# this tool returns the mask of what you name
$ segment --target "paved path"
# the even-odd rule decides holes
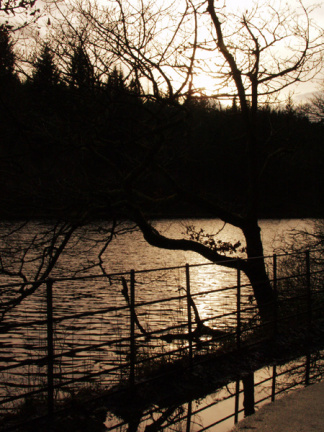
[[[266,405],[261,408],[253,415],[239,422],[233,431],[250,432],[324,432],[324,381],[299,390],[296,390],[272,403]]]

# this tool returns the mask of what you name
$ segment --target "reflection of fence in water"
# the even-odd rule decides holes
[[[111,275],[108,282],[106,276],[43,281],[47,291],[47,305],[45,289],[40,290],[34,303],[27,302],[24,313],[20,315],[18,323],[3,327],[1,336],[2,350],[1,368],[2,380],[1,406],[5,408],[24,398],[46,392],[49,398],[59,397],[75,391],[86,382],[98,381],[107,386],[112,386],[123,380],[135,381],[143,368],[147,371],[161,362],[168,362],[183,358],[194,359],[195,355],[210,351],[211,344],[218,348],[223,343],[223,336],[205,335],[198,343],[193,336],[197,323],[196,311],[201,322],[214,330],[226,331],[243,342],[247,322],[258,313],[251,297],[252,291],[239,272],[235,273],[239,286],[225,287],[214,284],[219,270],[213,263],[196,265]],[[272,257],[271,277],[278,294],[287,291],[284,301],[295,305],[293,315],[308,314],[309,310],[304,308],[305,301],[299,301],[308,296],[304,286],[310,288],[309,270],[303,254],[304,271],[280,278],[276,273],[277,257]],[[297,277],[302,281],[302,292],[289,291],[290,286]],[[323,298],[323,291],[316,289],[311,294],[317,298]],[[89,311],[90,301],[97,309]],[[296,309],[300,302],[303,309]],[[53,319],[49,316],[53,309]],[[286,299],[288,291],[291,298]],[[127,286],[127,297],[124,293]]]
[[[155,405],[143,411],[137,431],[152,430],[167,431],[182,430],[193,430],[197,432],[202,432],[206,430],[217,432],[226,432],[231,429],[235,423],[243,418],[246,405],[244,398],[244,389],[243,380],[239,379],[237,381],[231,382],[212,393],[204,397],[181,404],[163,408]],[[324,376],[324,351],[311,356],[304,356],[284,364],[265,367],[253,373],[254,387],[254,407],[260,407],[264,404],[279,399],[283,393],[309,384],[319,382]],[[125,432],[131,429],[129,423],[109,413],[105,423],[106,431],[114,431]]]

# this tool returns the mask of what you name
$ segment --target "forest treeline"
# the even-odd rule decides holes
[[[214,196],[238,214],[243,210],[248,190],[248,158],[246,150],[244,127],[235,100],[231,107],[224,107],[204,97],[169,103],[167,94],[153,101],[144,94],[134,80],[130,82],[115,65],[106,77],[99,80],[94,76],[91,61],[81,46],[76,47],[71,58],[69,69],[63,73],[56,64],[54,54],[46,43],[34,62],[27,78],[21,79],[15,72],[15,54],[9,33],[2,27],[0,38],[0,179],[1,189],[0,218],[5,219],[76,217],[85,213],[91,218],[127,217],[126,201],[133,199],[131,190],[127,198],[127,185],[131,182],[134,168],[142,170],[142,176],[136,176],[137,200],[147,213],[155,217],[184,216],[208,216],[205,211],[197,212],[197,203],[182,205],[174,196],[174,190],[184,194],[190,190],[193,201],[203,191],[205,196]],[[269,105],[259,109],[256,135],[259,143],[257,159],[261,174],[259,180],[261,217],[323,217],[323,163],[324,159],[323,138],[324,122],[312,122],[304,112],[288,104],[280,108]],[[146,150],[152,146],[152,153]],[[124,192],[120,194],[121,185]]]

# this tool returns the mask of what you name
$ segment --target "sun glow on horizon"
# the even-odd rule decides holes
[[[226,101],[226,96],[220,98],[219,94],[235,94],[234,87],[229,87],[222,82],[219,73],[219,66],[223,60],[221,56],[216,49],[216,44],[214,44],[215,52],[205,52],[202,50],[197,50],[197,58],[194,63],[194,67],[192,77],[192,81],[194,94],[209,97],[214,96]],[[294,5],[298,6],[299,0],[266,0],[262,2],[258,2],[255,0],[215,0],[215,7],[218,9],[225,5],[228,11],[235,13],[241,17],[246,11],[250,11],[256,5],[262,8],[265,4],[273,8],[280,3],[283,7],[287,4],[293,9]],[[176,91],[180,87],[184,79],[186,69],[184,68],[177,74],[177,60],[175,60],[176,55],[172,53],[170,57],[170,65],[166,65],[163,70],[170,79]],[[161,7],[166,8],[168,3],[174,5],[174,12],[179,12],[179,8],[183,6],[183,1],[175,2],[171,0],[162,1],[158,0],[156,2],[135,0],[128,0],[128,4],[135,10],[138,5],[150,3],[157,9]],[[201,13],[198,26],[199,40],[204,42],[204,38],[211,41],[210,32],[212,25],[207,13]],[[300,83],[296,86],[290,87],[282,93],[284,98],[284,94],[288,94],[293,89],[301,89],[302,94],[317,90],[319,78],[315,80],[310,80],[306,83]],[[315,11],[311,13],[311,18],[323,27],[324,19],[324,6],[322,3]],[[177,16],[172,16],[170,21],[174,20],[174,27],[171,28],[169,34],[167,27],[163,33],[164,37],[162,44],[157,37],[158,44],[165,47],[172,38],[172,29],[176,27]],[[99,4],[101,9],[105,7],[109,8],[118,5],[117,1],[99,0],[89,0],[90,2]],[[44,29],[49,29],[46,25],[49,17],[45,14],[39,24]],[[136,31],[139,31],[139,24],[134,24],[132,31],[131,36],[135,38],[137,37]],[[60,3],[64,5],[75,4],[80,0],[69,0],[65,2]],[[314,0],[303,0],[306,7],[314,4]],[[161,91],[166,91],[166,85],[162,78],[158,83],[162,82]],[[181,44],[176,41],[174,45],[180,53]],[[225,28],[227,24],[226,19],[226,15],[221,16]],[[187,66],[189,62],[187,57],[187,63],[181,62],[181,53],[179,64]],[[206,12],[206,3],[200,11]],[[237,52],[233,48],[232,52],[235,56]],[[190,48],[187,53],[190,55]],[[82,0],[85,4],[87,0]],[[50,1],[48,5],[53,5]],[[237,23],[241,22],[238,18]],[[131,71],[131,65],[128,70]],[[146,82],[144,86],[144,90],[146,87]],[[247,67],[244,72],[248,71]],[[192,0],[197,4],[196,0]],[[42,3],[46,4],[46,0]],[[153,45],[154,49],[155,39]],[[151,57],[155,60],[154,56]]]

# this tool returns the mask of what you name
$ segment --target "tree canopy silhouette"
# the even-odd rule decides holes
[[[10,79],[14,76],[14,72],[16,57],[14,51],[14,44],[10,37],[10,34],[6,25],[1,24],[0,27],[0,80],[2,81]]]
[[[271,186],[270,178],[281,155],[286,155],[285,164],[291,164],[289,153],[300,145],[287,135],[298,125],[300,131],[309,127],[308,120],[292,112],[276,113],[267,106],[273,96],[295,82],[312,77],[321,67],[322,35],[311,23],[308,10],[298,1],[299,9],[275,8],[272,3],[254,6],[247,12],[235,13],[210,0],[197,4],[192,0],[160,5],[143,2],[137,10],[131,2],[117,0],[107,6],[95,5],[91,2],[71,3],[71,10],[65,9],[61,17],[58,13],[52,18],[53,36],[49,44],[57,57],[62,81],[68,83],[55,96],[55,110],[40,109],[41,124],[37,116],[29,123],[30,149],[37,145],[38,163],[29,171],[39,173],[38,181],[30,185],[36,204],[38,196],[46,195],[44,185],[54,183],[47,201],[76,219],[82,213],[82,220],[90,220],[93,216],[127,218],[137,224],[149,244],[166,249],[191,250],[220,265],[244,271],[250,280],[262,319],[270,318],[274,296],[264,263],[262,239],[259,224],[264,185]],[[207,242],[193,232],[180,239],[169,238],[156,230],[148,220],[153,213],[161,216],[180,208],[222,220],[242,230],[245,240],[244,250],[236,255],[220,241]],[[198,74],[207,74],[215,79],[215,91],[209,95],[195,83]],[[285,189],[288,177],[281,174],[277,183],[278,193]],[[220,109],[216,102],[225,99],[233,101],[231,109]],[[48,158],[40,158],[46,151]],[[274,130],[274,121],[279,129]]]
[[[261,179],[273,155],[269,154],[265,157],[262,150],[266,143],[257,135],[257,125],[260,103],[297,81],[308,79],[321,69],[321,32],[312,25],[308,11],[300,1],[295,10],[284,5],[267,3],[260,6],[255,4],[247,11],[240,13],[231,12],[225,5],[216,4],[211,0],[197,4],[193,1],[188,0],[181,3],[160,6],[143,3],[139,9],[134,8],[131,3],[116,1],[112,6],[104,7],[83,4],[79,9],[80,16],[86,20],[94,35],[95,44],[104,52],[110,52],[120,61],[130,77],[134,77],[140,84],[148,83],[144,98],[147,102],[154,100],[159,108],[159,120],[151,130],[151,143],[125,175],[120,194],[130,217],[137,223],[147,241],[154,246],[169,249],[192,250],[218,264],[234,268],[239,266],[250,279],[262,318],[267,319],[274,298],[263,260],[263,249],[260,229],[258,224],[260,199],[262,194],[260,189]],[[231,98],[239,101],[239,114],[238,121],[241,137],[241,184],[228,199],[227,204],[219,198],[217,191],[221,185],[216,184],[214,193],[201,189],[198,193],[188,189],[169,162],[170,145],[188,111],[186,106],[191,100],[200,96],[200,90],[195,84],[195,76],[201,72],[215,78],[217,89],[212,96],[216,98]],[[178,202],[189,203],[204,211],[211,217],[218,218],[242,230],[246,243],[246,258],[234,257],[191,238],[171,239],[156,231],[148,221],[143,210],[143,202],[156,202],[156,196],[144,195],[139,186],[146,179],[155,175],[164,178],[169,187],[159,197],[160,201],[169,200],[171,192]],[[135,141],[140,151],[145,149],[146,142]],[[165,106],[170,107],[168,117],[162,114]]]

